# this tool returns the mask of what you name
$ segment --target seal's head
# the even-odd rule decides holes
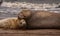
[[[18,18],[23,18],[23,19],[27,18],[31,16],[31,10],[25,9],[23,10],[18,14]]]
[[[26,21],[23,19],[18,19],[17,22],[18,25],[21,29],[21,27],[25,27],[26,25]]]

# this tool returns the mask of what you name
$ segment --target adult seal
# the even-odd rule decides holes
[[[19,18],[21,18],[25,19],[27,23],[27,27],[25,28],[32,29],[38,29],[42,28],[43,30],[43,28],[48,29],[52,28],[50,29],[56,29],[60,28],[60,14],[59,13],[55,13],[47,11],[33,11],[26,9],[27,10],[22,10],[18,15]]]

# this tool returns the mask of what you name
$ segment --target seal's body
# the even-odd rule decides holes
[[[34,28],[38,28],[36,29],[41,28],[60,28],[60,14],[59,13],[55,13],[47,11],[37,11],[33,12],[30,10],[23,10],[18,14],[21,14],[17,16],[20,18],[22,18],[26,20],[27,24],[27,28],[32,28],[30,29]]]
[[[9,29],[14,29],[21,28],[26,25],[26,23],[24,19],[19,19],[15,17],[11,17],[13,18],[7,18],[0,20],[0,28]]]

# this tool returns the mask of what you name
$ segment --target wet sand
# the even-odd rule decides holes
[[[0,30],[0,36],[60,36],[60,30],[52,29],[41,29],[37,30]]]

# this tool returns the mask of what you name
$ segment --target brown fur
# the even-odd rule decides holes
[[[15,17],[10,17],[12,18],[7,18],[0,20],[0,28],[9,29],[15,29],[24,27],[26,24],[25,20],[23,19],[19,19]]]
[[[60,14],[59,13],[55,13],[47,11],[34,11],[34,12],[30,10],[23,10],[19,13],[18,17],[21,18],[25,19],[27,23],[27,28],[60,28]],[[21,15],[22,13],[22,17]],[[29,13],[29,14],[28,15],[28,13]]]

